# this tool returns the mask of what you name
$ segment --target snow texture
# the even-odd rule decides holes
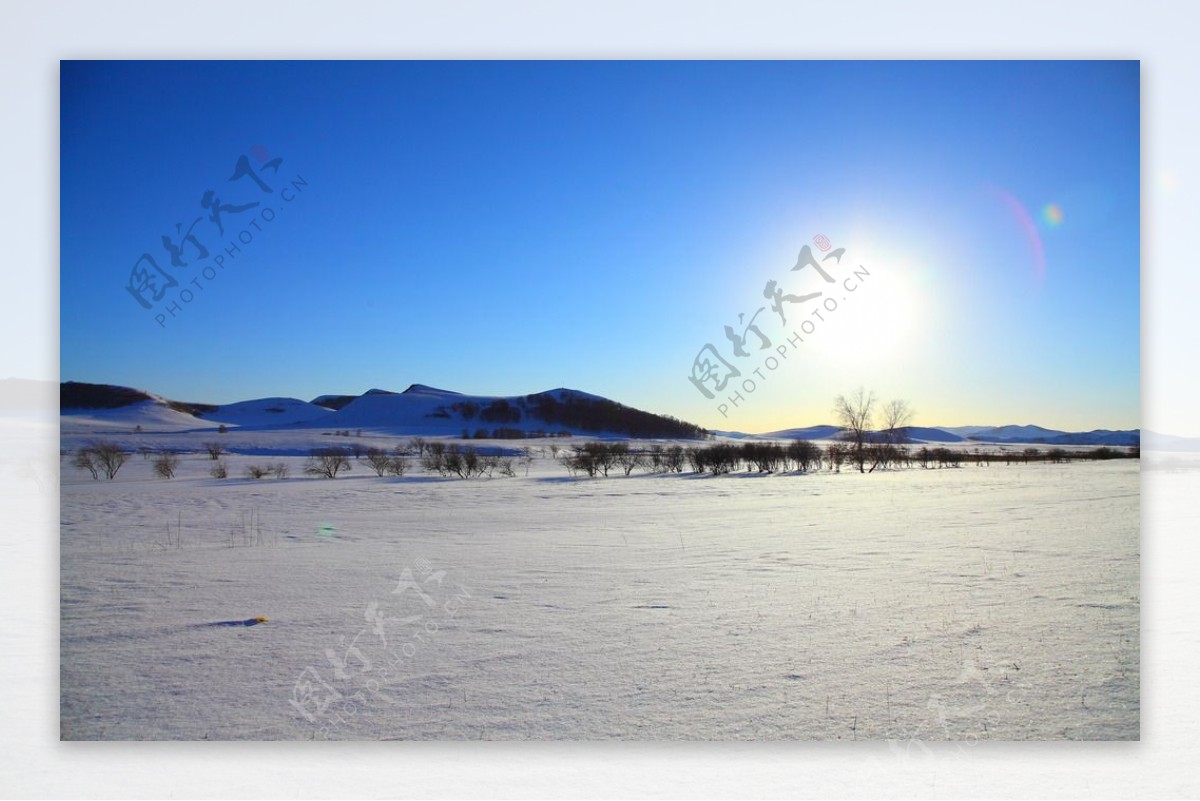
[[[1139,513],[1137,460],[880,472],[572,479],[548,456],[535,457],[528,476],[462,481],[421,474],[378,479],[361,460],[337,480],[302,477],[300,456],[271,457],[290,464],[292,478],[252,480],[240,476],[263,456],[227,455],[231,478],[211,479],[207,455],[190,452],[173,480],[155,479],[150,461],[134,455],[113,481],[95,481],[61,461],[61,735],[63,739],[888,739],[905,746],[924,740],[1126,740],[1139,738]],[[249,434],[271,453],[303,452],[291,432]]]

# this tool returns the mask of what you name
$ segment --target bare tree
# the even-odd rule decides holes
[[[275,475],[277,479],[284,479],[289,476],[290,470],[287,464],[283,462],[277,462],[269,467],[269,471]]]
[[[787,456],[799,471],[808,472],[814,465],[819,469],[821,461],[821,452],[819,447],[807,440],[793,440],[786,449]]]
[[[446,461],[445,457],[446,451],[446,445],[442,442],[430,442],[423,445],[424,455],[421,459],[422,468],[427,471],[435,472],[443,476],[447,475]]]
[[[386,451],[376,448],[369,448],[366,453],[366,458],[371,468],[381,477],[385,475],[388,471],[392,461],[392,456]]]
[[[909,460],[909,455],[905,446],[908,441],[908,428],[914,416],[914,411],[905,400],[897,399],[884,404],[879,412],[882,418],[882,428],[873,442],[866,446],[866,455],[871,462],[870,473],[880,466],[886,469],[893,464],[899,465]]]
[[[847,446],[843,443],[833,442],[828,445],[825,453],[825,457],[831,471],[840,473],[840,468],[846,454],[846,450]]]
[[[224,451],[224,445],[219,442],[206,442],[202,444],[208,454],[210,459],[215,461],[218,460]]]
[[[246,476],[253,479],[262,479],[272,471],[269,467],[260,465],[248,465],[245,469]]]
[[[75,455],[72,460],[72,465],[77,468],[89,471],[94,480],[98,480],[99,476],[99,466],[91,449],[86,447],[80,449]]]
[[[881,412],[883,420],[884,433],[889,444],[902,445],[907,441],[907,429],[911,424],[916,412],[905,399],[895,399],[884,405]]]
[[[593,442],[584,444],[584,448],[591,452],[604,477],[608,477],[608,472],[616,463],[616,453],[613,446],[598,442]]]
[[[842,438],[851,445],[851,456],[861,473],[865,471],[866,454],[865,449],[868,436],[872,428],[876,398],[873,392],[867,393],[861,386],[857,391],[849,396],[838,395],[835,401],[833,411],[836,418],[843,429]]]
[[[228,476],[228,469],[226,464],[223,460],[218,462],[210,468],[210,475],[215,478],[220,479],[226,479]]]
[[[347,452],[340,448],[324,448],[312,450],[304,469],[306,474],[319,476],[332,479],[336,478],[337,474],[343,470],[349,471],[351,467]]]
[[[397,454],[389,460],[387,467],[387,471],[389,475],[400,477],[407,473],[409,464],[407,457],[402,454]]]
[[[595,450],[582,445],[573,445],[570,450],[564,448],[558,459],[573,476],[581,471],[587,474],[589,478],[595,478],[600,469]]]
[[[621,467],[624,471],[624,476],[629,476],[634,469],[644,467],[647,461],[645,455],[641,452],[632,450],[627,443],[613,443],[610,447],[617,465]]]
[[[178,456],[173,452],[169,451],[165,451],[157,454],[153,461],[153,467],[156,474],[160,477],[169,479],[173,478],[178,464]]]
[[[1047,450],[1045,456],[1052,463],[1057,464],[1070,461],[1068,452],[1062,448],[1052,448]]]
[[[487,475],[488,478],[492,478],[495,470],[500,467],[500,456],[497,454],[481,454],[479,458],[479,473]],[[510,464],[511,469],[511,460],[509,460]]]
[[[98,468],[108,480],[112,480],[130,455],[118,445],[111,442],[99,442],[91,444],[88,448]]]

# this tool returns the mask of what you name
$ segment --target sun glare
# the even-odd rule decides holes
[[[840,271],[840,279],[824,294],[820,311],[823,316],[817,349],[824,359],[835,364],[866,366],[896,359],[915,347],[914,334],[923,304],[910,279],[914,276],[905,262],[862,252],[861,258],[856,258]]]

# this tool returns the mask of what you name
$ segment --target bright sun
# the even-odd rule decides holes
[[[860,367],[914,357],[918,354],[906,353],[916,345],[914,335],[921,313],[921,299],[905,281],[906,265],[875,258],[862,258],[840,270],[838,283],[830,285],[822,300],[819,336],[813,338],[824,361]]]

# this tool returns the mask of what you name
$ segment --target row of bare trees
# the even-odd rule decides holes
[[[606,476],[617,470],[628,476],[635,470],[657,473],[683,473],[685,466],[698,473],[724,474],[742,470],[760,472],[829,470],[839,472],[844,462],[864,473],[891,467],[955,467],[972,459],[978,464],[1046,462],[1059,463],[1077,459],[1138,458],[1137,447],[1125,452],[1102,446],[1087,453],[1062,448],[1010,450],[995,453],[938,447],[913,450],[906,445],[914,411],[907,401],[899,399],[880,404],[874,393],[859,388],[855,393],[836,397],[833,410],[842,430],[837,440],[823,447],[802,439],[784,445],[772,442],[716,443],[708,446],[652,445],[639,449],[626,442],[589,442],[566,447],[550,444],[548,453],[573,475]],[[515,476],[514,457],[496,452],[415,437],[389,451],[353,443],[349,446],[313,449],[304,467],[304,474],[333,479],[351,469],[351,461],[364,458],[378,476],[404,476],[410,468],[410,457],[416,457],[424,470],[465,479],[482,476]],[[71,464],[90,473],[93,479],[113,479],[130,454],[113,442],[95,442],[78,450]],[[145,458],[154,458],[153,467],[159,477],[173,478],[179,457],[172,451],[155,452],[145,447],[138,449]],[[225,478],[229,472],[220,457],[227,451],[221,442],[203,442],[204,451],[217,463],[210,472],[214,477]],[[282,463],[264,467],[252,465],[246,468],[247,477],[287,476],[287,467]],[[527,476],[533,459],[533,449],[524,446],[518,454]]]
[[[495,452],[486,452],[475,448],[439,442],[430,442],[425,444],[421,463],[424,470],[437,473],[443,477],[454,476],[464,479],[479,477],[492,477],[498,471],[500,475],[511,477],[516,475],[512,459]]]
[[[590,477],[607,476],[613,471],[629,476],[635,469],[651,473],[683,473],[687,467],[693,472],[707,472],[717,475],[745,469],[754,472],[771,472],[793,470],[807,471],[820,468],[824,453],[820,447],[808,441],[798,440],[785,446],[773,442],[716,443],[706,446],[652,445],[644,449],[635,449],[625,442],[587,442],[564,449],[556,456],[559,462],[571,475],[584,474]],[[841,465],[843,445],[835,444],[830,465]]]
[[[581,472],[591,477],[599,475],[608,476],[611,470],[619,470],[628,476],[635,468],[644,468],[651,463],[650,454],[631,450],[628,443],[620,442],[611,443],[595,442],[588,442],[565,449],[558,456],[558,461],[573,475]],[[670,457],[663,451],[659,452],[659,464],[663,466]]]

